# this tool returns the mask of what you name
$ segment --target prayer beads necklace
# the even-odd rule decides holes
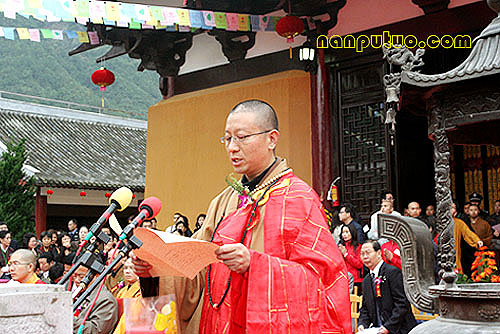
[[[258,192],[259,191],[265,188],[270,184],[273,184],[283,176],[293,171],[291,168],[287,168],[282,172],[278,174],[272,178],[261,185],[257,187],[252,191],[248,194],[251,196]]]
[[[272,186],[278,182],[281,177],[289,172],[289,169],[288,169],[274,177],[270,181],[266,182],[267,187],[263,193],[257,201],[253,205],[252,211],[249,219],[246,226],[242,237],[240,243],[243,244],[249,227],[251,223],[253,218],[259,202],[264,198],[265,194],[269,191]],[[219,303],[214,303],[211,294],[211,263],[208,268],[208,275],[207,279],[208,283],[208,293],[209,301],[212,307],[216,310],[222,304],[226,297],[230,287],[231,279],[231,272],[227,282],[226,288],[223,294]],[[212,242],[216,233],[216,232],[224,218],[223,215],[217,224],[210,240]],[[261,186],[261,189],[265,188]]]

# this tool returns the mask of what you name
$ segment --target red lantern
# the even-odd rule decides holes
[[[133,194],[132,197],[134,200],[136,196]]]
[[[46,191],[47,195],[51,196],[49,195],[51,195],[55,192],[54,191],[50,189],[49,189]]]
[[[81,197],[84,197],[88,194],[84,191],[81,191],[80,194]]]
[[[107,192],[105,194],[106,199],[107,198],[111,197],[111,193]]]
[[[96,71],[91,75],[91,79],[94,84],[100,86],[101,93],[105,91],[107,86],[111,85],[115,81],[115,77],[113,73],[103,67],[100,68],[100,69]],[[102,103],[102,107],[104,108],[104,97],[103,95],[101,99]]]
[[[302,33],[305,29],[304,22],[299,18],[295,16],[288,15],[281,18],[277,23],[275,29],[278,34],[283,37],[287,38],[287,43],[294,43],[294,37]],[[290,46],[290,58],[292,58],[292,49]]]
[[[114,83],[115,79],[115,77],[113,73],[103,67],[99,68],[101,69],[95,71],[91,76],[91,79],[94,84],[100,86],[100,91],[105,91],[107,86],[108,86]]]

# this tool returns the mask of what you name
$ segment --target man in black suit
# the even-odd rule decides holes
[[[369,240],[362,245],[360,253],[361,259],[364,265],[370,270],[370,274],[366,275],[362,283],[363,299],[362,306],[360,310],[359,326],[357,330],[361,331],[371,326],[380,327],[378,333],[383,334],[407,334],[411,329],[417,325],[416,321],[411,311],[411,307],[404,293],[402,274],[399,269],[383,262],[380,245],[377,241]]]

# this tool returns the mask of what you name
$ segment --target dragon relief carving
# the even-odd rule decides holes
[[[389,133],[391,137],[391,145],[394,145],[394,141],[396,118],[396,113],[399,109],[399,102],[401,79],[401,71],[414,71],[419,72],[418,68],[424,65],[422,58],[426,50],[422,49],[417,49],[415,55],[406,47],[399,45],[389,45],[385,44],[382,46],[383,56],[389,64],[389,73],[384,76],[384,84],[386,95],[386,111],[385,124],[390,124]]]
[[[442,120],[439,106],[435,105],[432,111],[431,122],[432,136],[434,140],[434,158],[435,180],[435,192],[437,207],[436,213],[437,223],[436,228],[438,235],[438,264],[441,269],[439,275],[448,287],[455,286],[457,276],[453,269],[455,266],[455,255],[454,224],[450,210],[452,203],[452,197],[450,187],[450,171],[449,160],[450,152],[446,132],[442,125]]]

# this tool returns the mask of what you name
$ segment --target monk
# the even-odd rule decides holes
[[[137,298],[141,297],[141,294],[139,282],[139,277],[135,274],[133,270],[133,266],[131,258],[127,258],[123,266],[124,280],[124,285],[118,292],[116,297],[119,301],[119,299],[127,299]],[[126,333],[125,318],[123,313],[120,318],[119,322],[113,334],[122,334]]]
[[[458,271],[465,274],[469,277],[471,277],[471,265],[474,258],[472,248],[476,248],[478,249],[482,247],[483,243],[479,237],[473,232],[469,228],[465,222],[457,217],[457,206],[455,202],[453,202],[450,209],[454,222],[454,233],[456,257],[456,267]],[[469,249],[464,249],[462,248],[468,244]],[[470,250],[472,252],[468,254]]]
[[[472,202],[469,207],[469,214],[471,222],[471,226],[473,230],[481,240],[485,246],[490,247],[493,236],[491,225],[485,220],[480,216],[480,209],[478,205]]]
[[[284,159],[274,156],[280,134],[276,115],[270,104],[257,100],[249,100],[236,105],[227,118],[224,137],[221,138],[235,172],[243,175],[241,180],[226,189],[211,202],[203,226],[193,237],[214,242],[220,246],[216,252],[220,263],[212,264],[193,280],[166,277],[160,280],[160,293],[176,293],[181,333],[235,333],[352,333],[347,269],[342,256],[329,231],[325,215],[319,199],[313,189],[295,175]],[[138,276],[147,277],[152,266],[135,257],[134,268]]]
[[[21,283],[32,284],[46,284],[37,276],[35,272],[36,266],[36,258],[32,251],[25,249],[17,249],[11,256],[8,263],[9,268],[9,272],[13,280],[17,281]]]

